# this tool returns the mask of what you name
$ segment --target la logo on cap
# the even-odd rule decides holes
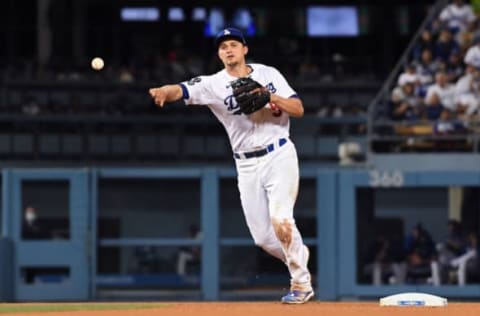
[[[225,30],[224,31],[224,35],[229,35],[231,32],[227,29]]]

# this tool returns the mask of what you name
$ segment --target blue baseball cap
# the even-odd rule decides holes
[[[243,34],[239,29],[233,28],[226,28],[217,33],[217,34],[215,38],[215,45],[218,49],[218,47],[222,41],[231,39],[234,40],[241,42],[243,45],[247,45],[245,38]]]

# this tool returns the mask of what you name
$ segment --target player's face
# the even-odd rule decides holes
[[[225,66],[232,67],[244,62],[246,53],[248,52],[248,47],[239,42],[235,40],[226,40],[219,45],[218,52],[219,57]]]

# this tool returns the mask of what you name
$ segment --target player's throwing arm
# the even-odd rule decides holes
[[[150,88],[149,92],[154,101],[157,106],[163,107],[165,104],[165,102],[170,102],[178,100],[182,97],[182,90],[180,86],[178,85],[167,85],[157,88]]]

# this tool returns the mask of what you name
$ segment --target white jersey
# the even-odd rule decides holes
[[[454,4],[450,4],[441,11],[439,18],[440,20],[448,23],[448,27],[462,31],[464,31],[468,26],[468,24],[474,22],[476,18],[472,8],[469,4],[465,4],[461,6],[458,6]]]
[[[470,47],[467,51],[464,58],[464,63],[468,65],[472,66],[476,68],[480,68],[480,45],[476,44],[476,45]]]
[[[243,152],[262,147],[277,142],[279,138],[289,138],[289,115],[283,111],[276,110],[268,103],[265,108],[249,115],[242,114],[234,99],[230,83],[238,78],[232,76],[224,69],[212,75],[197,77],[181,83],[184,99],[187,104],[207,105],[214,114],[223,125],[229,137],[233,152]],[[252,70],[249,76],[273,93],[285,98],[297,97],[296,93],[290,86],[281,73],[276,68],[260,64],[248,64]]]
[[[459,78],[455,84],[455,97],[457,100],[460,95],[468,94],[472,93],[471,84],[472,83],[473,75],[469,73]]]
[[[426,103],[430,102],[429,101],[433,96],[435,94],[437,95],[440,101],[444,107],[450,110],[455,111],[455,104],[454,100],[455,94],[455,88],[452,84],[447,84],[443,87],[437,84],[434,84],[430,86],[429,85],[425,98]]]

